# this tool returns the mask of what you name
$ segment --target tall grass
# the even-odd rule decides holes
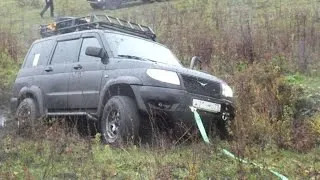
[[[308,91],[310,86],[316,87],[319,81],[298,81],[296,74],[312,79],[319,75],[320,18],[319,9],[319,2],[315,0],[247,0],[243,1],[231,0],[222,1],[216,0],[178,0],[161,3],[156,3],[128,8],[124,7],[116,11],[102,12],[143,24],[148,24],[156,31],[159,41],[165,44],[176,53],[183,63],[187,66],[192,56],[196,55],[201,57],[204,62],[203,66],[204,70],[225,80],[230,83],[235,91],[237,114],[232,129],[235,141],[228,142],[227,146],[239,155],[264,160],[259,155],[267,155],[266,164],[271,164],[271,160],[278,161],[269,154],[283,149],[297,151],[305,153],[316,151],[320,141],[319,121],[320,103],[317,94],[319,89]],[[227,161],[214,149],[209,151],[206,147],[198,151],[195,146],[190,153],[188,148],[182,155],[178,150],[168,155],[164,148],[158,148],[166,152],[160,152],[157,158],[151,158],[158,153],[154,153],[134,150],[113,151],[106,147],[103,151],[99,145],[92,149],[80,150],[75,147],[91,147],[91,142],[87,144],[80,140],[80,144],[67,141],[65,135],[58,140],[53,137],[54,143],[49,145],[45,143],[35,147],[40,148],[39,153],[46,154],[39,162],[48,161],[45,175],[37,167],[38,161],[32,162],[35,170],[30,174],[35,174],[39,177],[49,177],[57,175],[57,170],[78,172],[77,177],[92,178],[102,178],[106,176],[110,177],[120,173],[122,177],[133,177],[138,178],[137,171],[148,177],[153,178],[167,177],[165,179],[187,177],[194,178],[196,173],[198,178],[214,176],[214,173],[221,173],[217,177],[228,176],[242,178],[248,177],[255,178],[260,178],[266,175],[253,168],[247,168],[233,162]],[[5,73],[0,75],[2,86],[7,88],[10,84],[10,79],[17,70],[17,64],[21,63],[24,53],[33,40],[39,37],[37,30],[39,24],[51,21],[48,19],[40,20],[39,13],[35,6],[26,4],[13,10],[9,8],[9,3],[4,5],[7,13],[0,13],[1,18],[7,16],[6,20],[2,20],[6,25],[2,27],[4,36],[0,36],[0,70]],[[57,0],[56,13],[60,15],[85,15],[92,11],[84,2],[79,2],[80,6],[75,6],[76,0],[65,1]],[[299,176],[316,177],[319,172],[315,170],[319,165],[305,164],[318,159],[308,157],[304,164],[309,169],[301,167],[286,169],[286,162],[296,163],[287,158],[279,168],[289,174],[295,173]],[[22,171],[28,159],[18,163],[12,155],[10,161],[16,161],[19,177],[26,177],[30,171]],[[30,149],[22,152],[29,155],[32,148],[27,142],[18,147],[9,150],[9,155],[18,153],[22,149]],[[98,167],[97,176],[86,175],[87,172],[96,172],[92,166],[88,165],[81,169],[82,162],[92,163]],[[75,150],[70,153],[76,156],[60,155],[53,151],[59,150],[67,154],[68,145],[74,146]],[[15,169],[7,164],[7,169],[3,169],[2,177],[10,177]],[[74,164],[66,163],[60,166],[61,158],[78,161]],[[253,177],[245,172],[256,172],[259,176]],[[163,139],[154,144],[163,145]],[[152,172],[147,171],[146,167],[153,168]],[[126,151],[135,152],[132,156]],[[122,160],[129,161],[126,163],[118,162]],[[204,155],[193,155],[197,152]],[[215,143],[221,145],[218,139]],[[106,163],[109,169],[104,169]],[[233,167],[230,172],[227,167]],[[209,156],[213,161],[205,158]],[[205,168],[213,171],[202,170]],[[116,169],[123,170],[119,173]],[[134,172],[133,168],[139,168]]]

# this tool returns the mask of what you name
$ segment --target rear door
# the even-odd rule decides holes
[[[46,40],[45,40],[34,43],[30,49],[27,56],[26,57],[21,69],[16,80],[14,90],[14,96],[18,95],[19,92],[22,87],[27,86],[25,87],[36,86],[41,88],[39,89],[42,89],[41,80],[42,75],[44,67],[45,67],[50,57],[52,50],[53,50],[54,40],[50,39]]]
[[[86,48],[90,46],[93,47],[98,47],[103,48],[102,43],[100,38],[97,33],[86,33],[82,35],[82,44],[80,50],[79,60],[73,63],[73,70],[71,77],[69,85],[68,107],[73,110],[83,110],[88,111],[92,110],[94,111],[97,109],[100,91],[101,85],[101,81],[105,67],[100,58],[88,56],[85,54]]]
[[[41,83],[43,87],[45,94],[45,101],[48,111],[67,111],[68,82],[72,72],[72,63],[78,58],[80,45],[81,42],[80,35],[76,35],[72,36],[71,35],[66,38],[61,38],[57,41],[55,49],[50,62],[44,69],[43,77]]]

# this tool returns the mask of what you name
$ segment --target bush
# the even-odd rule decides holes
[[[7,92],[11,85],[14,80],[17,71],[19,66],[18,59],[19,50],[17,38],[11,34],[4,31],[5,30],[0,30],[0,99],[2,103],[7,101],[8,100],[8,96]]]
[[[233,85],[236,93],[236,98],[237,114],[235,122],[235,133],[237,141],[244,146],[250,144],[257,144],[266,147],[275,144],[280,148],[293,149],[304,151],[312,149],[318,143],[315,138],[317,136],[317,132],[311,129],[317,129],[318,125],[318,121],[314,120],[311,127],[310,122],[306,117],[309,116],[301,116],[301,108],[300,103],[304,97],[303,95],[304,91],[299,87],[288,83],[287,79],[281,72],[281,68],[269,62],[263,63],[255,63],[245,68],[240,72],[236,72],[235,75],[229,78],[230,83]]]

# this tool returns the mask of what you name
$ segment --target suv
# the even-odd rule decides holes
[[[120,7],[120,5],[124,2],[128,2],[135,1],[137,0],[87,0],[90,5],[93,9],[116,9]],[[143,3],[151,2],[153,0],[142,0]]]
[[[222,130],[234,117],[233,93],[231,88],[223,81],[214,76],[201,72],[183,67],[175,55],[165,46],[157,42],[154,34],[151,28],[141,25],[103,15],[93,15],[86,17],[72,18],[42,27],[41,33],[43,38],[34,42],[25,57],[24,61],[13,86],[13,96],[11,100],[11,106],[12,112],[19,121],[33,124],[39,117],[74,116],[85,116],[96,121],[105,143],[117,143],[128,138],[137,138],[146,118],[151,116],[162,122],[168,122],[171,128],[181,122],[194,126],[194,120],[190,107],[195,107],[203,118],[207,128],[210,123],[222,125]]]

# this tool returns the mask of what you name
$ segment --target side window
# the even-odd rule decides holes
[[[47,41],[42,41],[37,43],[33,45],[29,53],[25,63],[24,66],[24,68],[29,68],[46,65],[48,61],[49,57],[53,47],[53,40],[45,40]]]
[[[83,38],[82,48],[81,46],[81,51],[79,59],[80,62],[92,62],[101,61],[101,59],[96,57],[88,56],[85,54],[86,48],[90,46],[95,47],[100,47],[101,49],[101,45],[99,43],[98,39],[94,38],[85,38],[84,40]]]
[[[71,63],[77,60],[78,55],[79,51],[79,45],[80,39],[74,39],[76,40],[61,41],[57,44],[53,57],[52,56],[51,64],[64,64]]]

